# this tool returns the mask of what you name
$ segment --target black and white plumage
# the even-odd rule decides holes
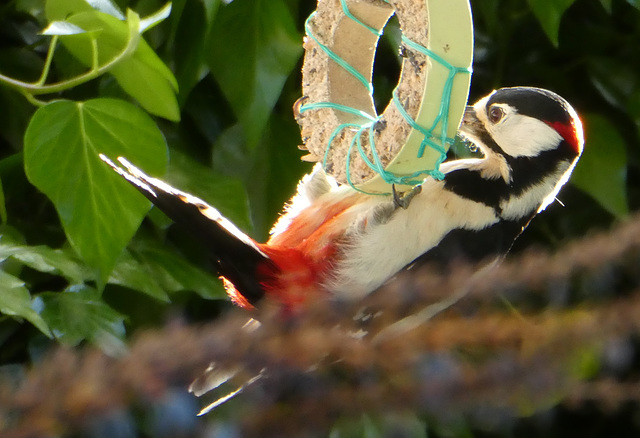
[[[482,150],[483,158],[455,160],[442,164],[444,179],[440,181],[430,178],[404,195],[403,203],[393,196],[375,196],[361,193],[347,186],[339,186],[318,166],[299,183],[298,191],[275,226],[268,242],[261,245],[240,232],[214,209],[198,199],[147,176],[128,163],[122,168],[110,163],[115,169],[173,219],[192,229],[209,247],[221,275],[226,278],[227,290],[236,302],[247,307],[257,304],[263,295],[269,295],[289,307],[298,306],[318,295],[334,295],[344,299],[359,298],[373,291],[402,269],[417,263],[436,262],[444,265],[457,258],[473,261],[505,254],[534,216],[548,206],[569,177],[582,151],[583,145],[582,127],[576,112],[564,99],[549,91],[537,88],[515,87],[494,91],[466,110],[460,133]],[[204,216],[207,220],[193,220],[193,214]]]
[[[436,247],[419,258],[424,261],[447,262],[458,256],[474,262],[492,255],[504,255],[536,214],[544,210],[555,198],[558,192],[569,178],[582,152],[584,140],[581,122],[573,108],[561,97],[547,90],[528,87],[498,89],[466,110],[460,133],[482,151],[484,158],[452,161],[444,164],[442,170],[445,174],[443,190],[453,193],[474,207],[475,220],[482,218],[481,229],[475,229],[468,224],[447,233]]]

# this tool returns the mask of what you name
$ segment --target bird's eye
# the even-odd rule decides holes
[[[488,114],[489,121],[494,124],[498,123],[504,116],[505,114],[504,110],[500,107],[496,106],[494,106],[489,109]]]

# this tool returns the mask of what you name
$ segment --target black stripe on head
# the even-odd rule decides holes
[[[515,108],[520,114],[532,117],[548,123],[560,123],[566,125],[570,125],[572,120],[568,102],[553,92],[543,89],[532,87],[514,87],[510,88],[504,88],[497,90],[492,94],[487,103],[487,107],[493,104],[506,104]]]

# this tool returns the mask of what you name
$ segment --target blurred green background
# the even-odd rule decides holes
[[[303,22],[315,8],[314,0],[174,0],[171,13],[143,34],[151,52],[140,56],[140,70],[106,74],[56,93],[28,96],[6,78],[36,82],[43,68],[52,33],[61,36],[46,83],[55,83],[84,73],[92,61],[88,46],[57,28],[40,35],[52,20],[73,22],[86,30],[98,20],[84,0],[13,0],[0,3],[0,264],[0,365],[37,363],[42,353],[58,342],[71,346],[92,344],[109,351],[121,349],[130,334],[142,328],[159,326],[174,318],[190,321],[210,321],[231,309],[197,241],[154,210],[143,220],[149,205],[112,185],[111,177],[85,155],[96,143],[122,134],[122,143],[111,152],[140,159],[136,163],[162,177],[169,156],[165,179],[184,190],[205,199],[258,240],[263,240],[309,164],[300,161],[300,134],[290,108],[300,95]],[[470,102],[503,86],[527,85],[548,88],[565,97],[580,114],[586,130],[586,150],[570,182],[560,193],[559,200],[538,217],[513,249],[516,253],[533,245],[553,249],[574,238],[622,221],[639,207],[640,51],[640,2],[633,0],[472,0],[476,45]],[[640,433],[637,406],[611,416],[577,411],[543,419],[521,436],[631,436]],[[379,48],[374,75],[376,105],[383,109],[398,78],[397,33],[390,24]],[[110,22],[96,33],[103,55],[110,41],[117,41],[113,54],[126,38],[127,25]],[[131,8],[143,18],[162,10],[165,3],[157,0],[115,1],[121,11]],[[519,425],[507,432],[451,431],[452,436],[509,436]],[[81,120],[96,120],[95,125],[83,125],[82,135],[68,130]],[[122,115],[103,123],[101,114],[113,111]],[[107,213],[112,205],[135,214]],[[73,103],[41,104],[61,98]],[[53,136],[58,139],[54,149],[46,149]],[[601,428],[583,427],[594,420]]]

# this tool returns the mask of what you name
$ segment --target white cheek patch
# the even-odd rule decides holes
[[[484,125],[486,129],[505,154],[514,157],[533,157],[544,151],[555,149],[562,139],[561,135],[554,129],[542,121],[535,118],[519,114],[514,108],[506,104],[496,104],[504,110],[505,115],[501,121],[494,125],[487,119],[486,106],[492,94],[477,102],[474,106],[476,116]]]
[[[488,125],[487,128],[494,139],[507,155],[514,157],[532,157],[536,156],[542,152],[555,149],[562,140],[561,136],[557,131],[540,120],[512,112],[507,114],[503,120],[495,125]]]

